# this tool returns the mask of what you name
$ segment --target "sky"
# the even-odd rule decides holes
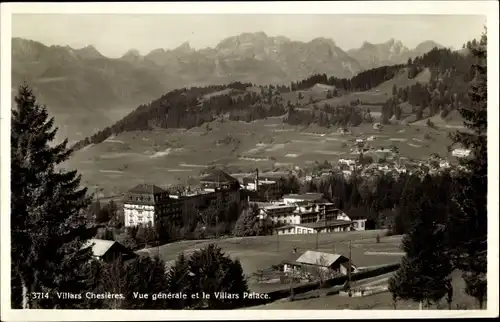
[[[110,57],[119,57],[131,49],[136,49],[143,55],[156,48],[172,49],[187,41],[195,49],[214,47],[223,39],[246,32],[264,32],[269,36],[283,35],[293,40],[306,42],[318,37],[332,38],[343,50],[360,47],[365,40],[371,43],[381,43],[393,38],[402,41],[405,46],[413,48],[423,41],[433,40],[442,45],[458,49],[467,41],[480,36],[486,23],[486,17],[478,15],[367,15],[327,14],[323,15],[313,14],[225,14],[78,14],[13,14],[12,19],[12,36],[35,40],[48,45],[68,45],[76,49],[91,45],[95,46],[103,55]]]

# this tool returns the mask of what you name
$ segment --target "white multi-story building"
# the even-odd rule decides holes
[[[280,204],[272,204],[261,207],[259,217],[263,220],[268,220],[274,223],[279,224],[296,223],[300,223],[300,217],[295,211],[297,207],[293,204],[286,204],[282,203]]]
[[[275,224],[282,224],[286,226],[276,228],[277,234],[293,234],[320,233],[344,231],[349,231],[353,229],[352,226],[353,221],[342,211],[334,207],[334,203],[319,203],[304,201],[293,204],[287,204],[283,203],[279,204],[261,204],[259,216],[260,220],[267,220]],[[356,230],[364,230],[364,223],[366,220],[356,220]]]
[[[354,166],[356,164],[356,160],[352,159],[339,159],[338,162],[339,164],[343,164],[349,166]]]
[[[170,188],[166,190],[153,185],[145,184],[141,184],[128,191],[125,197],[124,204],[124,208],[125,226],[149,225],[153,226],[157,225],[159,221],[180,222],[183,215],[196,216],[205,209],[212,205],[219,209],[226,209],[233,204],[239,204],[241,199],[238,181],[224,172],[217,170],[200,179],[200,188],[193,190],[187,190],[183,187]]]
[[[471,150],[467,149],[463,149],[459,148],[458,149],[454,149],[452,152],[452,155],[458,158],[462,158],[470,156]]]
[[[146,184],[139,184],[127,192],[124,201],[124,212],[125,226],[149,225],[154,226],[157,219],[157,212],[158,196],[167,192],[165,190],[154,185]]]

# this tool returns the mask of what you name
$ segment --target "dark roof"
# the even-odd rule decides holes
[[[339,260],[343,262],[350,260],[344,256],[340,254],[334,254],[314,251],[308,250],[296,260],[297,263],[313,265],[327,267],[332,265]]]
[[[255,178],[249,177],[243,177],[242,179],[242,183],[245,184],[253,183],[255,182]]]
[[[118,252],[127,255],[132,255],[134,254],[131,250],[120,243],[119,242],[99,239],[90,239],[81,247],[83,248],[92,247],[92,251],[94,256],[100,257],[104,256],[113,248]]]
[[[275,228],[275,230],[279,230],[293,228],[298,225],[291,224],[287,224],[289,225],[282,226]]]
[[[159,193],[166,192],[165,190],[157,186],[149,184],[140,184],[136,186],[128,191],[128,192],[132,193],[143,194],[155,194]]]
[[[323,199],[323,194],[319,193],[308,193],[304,194],[290,194],[283,196],[283,198],[298,199],[300,199],[306,201],[312,201],[319,200]]]
[[[205,176],[200,179],[200,182],[208,182],[225,184],[230,183],[239,183],[237,179],[231,176],[225,172],[219,169],[215,170],[211,173]]]

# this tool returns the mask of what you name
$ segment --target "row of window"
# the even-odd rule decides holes
[[[301,229],[302,228],[297,228],[297,232],[298,234],[302,234],[313,233],[314,231],[315,230],[303,228]]]
[[[310,234],[315,233],[315,230],[314,229],[304,228],[299,228],[298,227],[294,228],[290,228],[282,231],[285,233],[293,233],[295,229],[297,234]],[[344,228],[336,227],[338,228],[330,229],[326,229],[326,232],[339,231],[348,231],[348,228],[346,227],[342,227]],[[324,230],[320,231],[323,232],[324,232]]]
[[[146,214],[150,213],[154,213],[154,211],[149,209],[135,209],[133,210],[125,209],[125,214],[130,214],[132,215],[136,213],[139,214],[141,214],[145,212]]]
[[[124,207],[126,209],[151,209],[155,208],[153,206],[143,205],[127,204],[125,204]]]
[[[288,224],[309,223],[313,223],[318,221],[318,219],[316,216],[312,217],[300,217],[296,216],[292,218],[274,218],[274,221],[278,223],[279,224]],[[329,219],[329,220],[333,220],[337,218],[331,218],[333,219]],[[322,220],[321,217],[320,220]]]
[[[145,224],[149,223],[153,224],[153,221],[151,220],[139,220],[135,221],[131,219],[128,222],[130,227],[131,226],[132,226],[140,224]]]
[[[130,194],[128,199],[131,201],[133,200],[138,201],[152,201],[152,197],[150,196],[136,196],[135,198],[132,196]]]
[[[143,218],[148,219],[146,220],[150,220],[154,217],[151,215],[144,216],[140,215],[135,216],[133,215],[129,215],[129,220],[137,219],[139,221],[143,220]]]

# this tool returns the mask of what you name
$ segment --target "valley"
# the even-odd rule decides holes
[[[199,106],[218,99],[225,103],[224,98],[229,96],[235,100],[247,94],[256,95],[264,105],[267,99],[284,104],[292,102],[298,118],[319,113],[331,116],[329,108],[342,108],[369,114],[372,121],[346,127],[349,131],[343,132],[343,126],[322,126],[315,123],[295,124],[290,121],[290,112],[280,116],[258,116],[256,120],[238,121],[230,115],[247,115],[253,109],[244,107],[240,110],[232,110],[188,129],[178,126],[167,128],[157,127],[114,133],[110,132],[96,141],[77,149],[65,166],[79,170],[83,177],[83,184],[96,190],[101,197],[119,196],[132,186],[143,183],[165,186],[195,184],[200,176],[214,168],[223,169],[229,173],[242,174],[252,172],[257,168],[262,172],[287,172],[300,170],[305,175],[310,175],[319,164],[326,162],[336,167],[339,159],[358,159],[360,152],[357,141],[365,141],[365,154],[377,160],[392,155],[386,151],[397,150],[399,163],[403,160],[428,162],[431,155],[437,155],[453,163],[456,159],[448,148],[451,143],[448,135],[463,126],[461,118],[454,110],[444,119],[439,115],[424,115],[420,121],[415,122],[415,109],[407,102],[400,103],[401,113],[399,121],[393,118],[379,128],[374,125],[382,123],[382,111],[395,86],[400,87],[430,84],[431,78],[430,69],[424,69],[410,80],[407,68],[402,68],[390,79],[369,90],[351,92],[330,99],[328,92],[318,89],[318,85],[295,91],[275,92],[268,98],[266,87],[248,87],[243,90],[225,89],[204,90]],[[153,117],[141,112],[129,120],[130,128],[145,121],[133,121],[140,117],[144,118]],[[346,107],[354,101],[360,102],[356,106]],[[432,120],[432,128],[427,123],[427,119]]]
[[[425,126],[390,125],[381,130],[374,130],[370,123],[352,129],[352,134],[341,135],[336,129],[322,128],[314,125],[307,127],[292,126],[284,123],[282,117],[275,117],[248,123],[232,121],[213,121],[202,126],[187,130],[183,129],[159,130],[148,132],[127,132],[108,139],[98,145],[91,145],[75,152],[67,164],[69,168],[77,168],[83,177],[83,184],[89,187],[97,185],[102,191],[103,197],[122,193],[136,184],[147,183],[163,186],[194,183],[203,171],[213,167],[222,168],[231,173],[242,173],[251,172],[258,167],[262,172],[279,171],[289,171],[298,167],[306,169],[325,161],[335,164],[341,158],[355,158],[359,155],[351,152],[356,140],[374,137],[373,141],[369,141],[370,145],[377,149],[398,147],[401,157],[412,159],[426,159],[434,152],[443,157],[453,158],[447,150],[449,129],[430,129]]]
[[[433,15],[368,17],[364,15],[266,16],[249,20],[252,29],[268,18],[273,26],[260,29],[276,33],[248,32],[242,17],[197,15],[195,20],[185,15],[75,15],[17,16],[13,24],[11,86],[10,173],[11,309],[171,310],[296,309],[484,309],[487,303],[487,185],[487,33],[467,42],[465,17],[456,17],[458,39],[452,40],[438,22],[448,23],[448,18]],[[40,24],[53,31],[52,38],[35,34]],[[283,21],[283,32],[297,39],[281,36],[277,21]],[[41,298],[29,296],[34,291],[41,290]],[[64,301],[67,294],[74,294],[72,301]]]

